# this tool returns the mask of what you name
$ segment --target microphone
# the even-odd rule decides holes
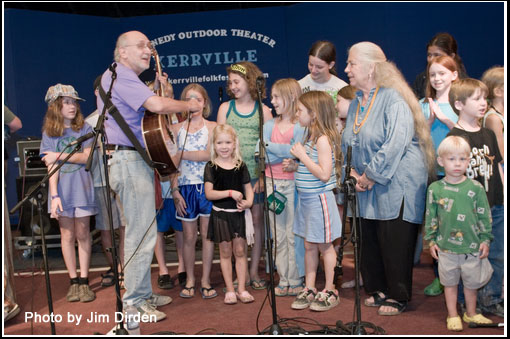
[[[347,164],[347,168],[349,169],[349,173],[351,168],[352,151],[352,146],[349,145],[348,147],[347,154],[347,158],[346,160]]]
[[[356,186],[357,182],[356,178],[350,175],[351,169],[352,150],[352,146],[348,146],[346,160],[345,176],[343,184],[341,190],[342,192],[347,193],[349,192],[349,186],[353,186],[352,187]]]
[[[219,100],[220,104],[223,100],[223,88],[221,85],[218,90]]]
[[[95,136],[96,134],[96,132],[94,131],[92,131],[88,133],[71,142],[68,146],[73,146],[77,144],[81,144],[82,142],[91,138]]]
[[[115,73],[115,70],[117,66],[117,63],[116,62],[112,63],[109,67],[109,70],[113,73]]]
[[[190,101],[190,100],[194,99],[198,100],[198,96],[194,94],[191,94],[186,100],[186,101]],[[196,112],[188,112],[188,120],[190,121],[192,117],[192,114]]]

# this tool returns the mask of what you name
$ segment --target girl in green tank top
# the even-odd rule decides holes
[[[255,197],[253,205],[251,209],[255,234],[255,242],[251,251],[251,261],[249,270],[251,286],[256,289],[265,289],[265,283],[258,275],[258,265],[260,260],[264,238],[263,225],[263,214],[260,193],[264,191],[263,182],[259,181],[260,172],[255,162],[255,147],[259,138],[259,109],[257,87],[257,78],[264,79],[260,84],[261,98],[265,99],[265,81],[262,73],[256,65],[250,62],[244,61],[232,65],[227,68],[228,79],[227,84],[227,93],[233,99],[222,104],[218,110],[217,119],[217,124],[229,124],[236,130],[239,140],[242,158],[248,168],[252,181]],[[272,119],[271,110],[264,104],[262,108],[264,121]]]

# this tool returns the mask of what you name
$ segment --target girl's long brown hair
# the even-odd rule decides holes
[[[311,140],[314,145],[317,142],[318,138],[323,135],[327,136],[330,145],[334,153],[335,163],[334,163],[337,185],[340,185],[341,169],[343,159],[340,145],[341,143],[341,137],[335,125],[336,111],[334,102],[331,96],[325,92],[321,91],[310,91],[300,96],[299,100],[306,108],[310,112],[315,114],[308,129],[308,133],[307,140]]]
[[[46,133],[49,137],[58,137],[63,135],[64,129],[64,119],[61,112],[63,105],[63,97],[58,97],[57,99],[48,105],[48,108],[44,119],[42,131]],[[79,103],[75,100],[76,110],[76,114],[75,118],[71,121],[71,129],[76,132],[82,129],[85,123],[81,110]]]

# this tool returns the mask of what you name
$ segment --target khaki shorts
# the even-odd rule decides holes
[[[492,267],[487,258],[479,260],[479,253],[469,254],[456,254],[439,251],[439,274],[441,285],[448,287],[458,285],[460,277],[462,278],[463,284],[466,288],[474,290],[478,289],[487,284],[491,277],[493,272]]]

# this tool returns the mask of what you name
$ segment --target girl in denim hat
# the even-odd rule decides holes
[[[85,164],[88,158],[92,139],[88,139],[81,144],[82,149],[74,154],[49,180],[49,207],[50,217],[58,219],[61,232],[61,244],[64,260],[70,276],[71,286],[65,298],[70,302],[80,301],[87,302],[95,300],[95,294],[88,285],[88,275],[91,253],[91,238],[89,230],[90,216],[97,214],[94,196],[94,186],[90,173],[85,171]],[[68,85],[57,84],[49,88],[45,100],[49,104],[44,120],[40,153],[47,167],[49,172],[73,150],[77,145],[68,146],[69,144],[93,129],[85,123],[77,100],[82,100],[72,86]],[[77,241],[80,266],[80,278],[77,274],[75,252],[75,241]]]

